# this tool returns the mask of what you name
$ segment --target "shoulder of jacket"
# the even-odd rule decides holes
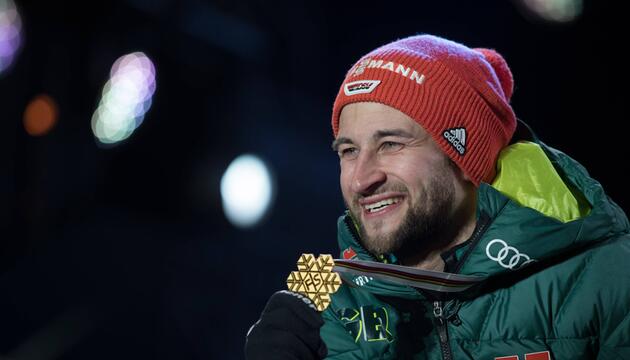
[[[601,288],[623,286],[623,292],[628,294],[628,298],[630,301],[630,271],[628,271],[628,263],[630,263],[630,234],[621,234],[609,238],[587,249],[578,256],[583,256],[584,262],[582,271],[585,278],[593,288]]]

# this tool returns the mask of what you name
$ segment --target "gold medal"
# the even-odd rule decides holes
[[[319,311],[325,310],[330,303],[330,294],[335,293],[341,285],[340,275],[332,271],[334,264],[332,256],[328,254],[322,254],[316,259],[313,254],[302,254],[297,262],[298,271],[294,271],[290,273],[287,279],[288,290],[300,293],[308,297],[314,304]]]

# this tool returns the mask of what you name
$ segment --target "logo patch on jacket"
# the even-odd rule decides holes
[[[493,239],[486,245],[486,254],[489,259],[498,263],[501,267],[512,270],[515,270],[536,260],[531,258],[514,247],[509,245],[503,239]]]
[[[356,344],[360,339],[367,342],[382,341],[392,342],[394,338],[389,329],[389,316],[385,307],[375,307],[371,305],[366,305],[358,309],[348,308],[341,308],[337,313],[345,328],[353,337]]]
[[[544,351],[540,352],[530,353],[524,355],[524,359],[527,360],[551,360],[551,356],[549,351]],[[507,356],[495,357],[495,360],[520,360],[519,356],[517,355],[509,355],[511,356]]]
[[[353,280],[354,283],[358,286],[363,286],[370,282],[374,278],[361,275],[360,276],[356,276]]]
[[[343,251],[342,255],[343,259],[349,260],[355,258],[357,255],[353,248],[351,247],[349,247],[344,250]]]

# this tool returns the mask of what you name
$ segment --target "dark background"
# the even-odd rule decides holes
[[[625,179],[628,142],[625,135],[627,85],[621,28],[623,12],[605,1],[585,0],[583,15],[571,24],[556,24],[534,19],[511,1],[385,1],[381,2],[131,0],[77,3],[16,1],[23,23],[24,44],[12,67],[0,75],[0,359],[240,359],[246,331],[256,319],[271,292],[285,287],[285,279],[301,252],[336,253],[336,218],[344,211],[338,185],[338,162],[331,149],[330,112],[338,87],[350,66],[369,50],[395,39],[418,33],[432,33],[475,47],[492,47],[504,55],[511,67],[516,83],[512,104],[518,116],[532,126],[542,140],[579,160],[624,209],[630,205]],[[157,90],[143,124],[125,142],[108,149],[97,146],[89,124],[114,60],[133,51],[145,51],[157,68]],[[251,230],[233,228],[223,214],[219,192],[220,177],[231,160],[245,152],[257,153],[269,163],[276,176],[277,198],[266,221]],[[59,105],[59,122],[45,137],[27,135],[22,122],[25,107],[35,95],[48,93]]]

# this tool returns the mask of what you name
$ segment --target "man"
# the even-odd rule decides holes
[[[474,277],[470,287],[444,291],[426,286],[441,282],[439,277],[427,276],[415,286],[358,275],[344,278],[345,282],[320,317],[299,294],[280,292],[271,297],[259,322],[250,330],[246,346],[247,358],[328,359],[630,359],[630,272],[625,262],[630,255],[629,223],[624,213],[575,160],[539,141],[524,124],[517,120],[509,103],[513,88],[512,74],[502,56],[490,49],[472,49],[439,37],[423,35],[401,39],[372,51],[357,62],[347,74],[333,107],[332,125],[335,138],[333,147],[340,157],[340,185],[348,211],[338,220],[338,238],[342,257]]]

